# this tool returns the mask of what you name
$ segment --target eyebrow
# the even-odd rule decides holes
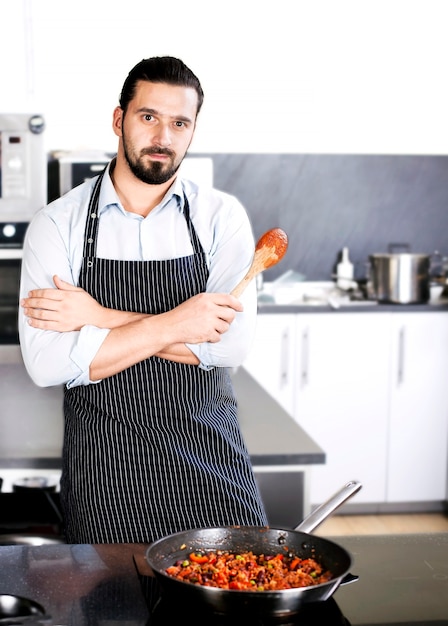
[[[156,109],[144,107],[139,108],[136,113],[142,113],[154,115],[163,115],[161,112],[156,110]],[[184,116],[180,115],[178,116],[171,116],[171,119],[174,119],[179,121],[183,121],[188,123],[192,123],[193,120],[191,118]]]

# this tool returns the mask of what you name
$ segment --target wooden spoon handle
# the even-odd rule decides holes
[[[261,236],[256,246],[252,263],[246,275],[235,288],[231,291],[231,295],[239,298],[251,280],[264,270],[277,264],[283,257],[286,252],[288,245],[288,239],[286,234],[281,228],[275,228],[268,231]]]

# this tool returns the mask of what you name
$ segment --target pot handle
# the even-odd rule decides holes
[[[309,533],[319,526],[323,522],[338,508],[362,488],[362,484],[360,482],[352,480],[347,483],[331,497],[311,512],[294,530]]]

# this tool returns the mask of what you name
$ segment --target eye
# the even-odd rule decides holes
[[[186,127],[186,123],[182,121],[177,121],[176,120],[175,125],[177,128],[181,128]]]
[[[147,121],[152,121],[154,119],[152,114],[147,113],[147,114],[144,115],[144,120]]]

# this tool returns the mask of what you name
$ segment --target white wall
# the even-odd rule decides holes
[[[192,152],[239,152],[448,154],[448,103],[446,14],[448,7],[446,0],[222,0],[172,0],[166,3],[143,0],[127,0],[118,4],[103,0],[0,0],[2,35],[0,39],[0,111],[42,112],[47,122],[46,142],[48,149],[115,149],[116,141],[111,129],[111,117],[123,81],[129,69],[144,56],[169,54],[181,57],[201,79],[206,97]]]

